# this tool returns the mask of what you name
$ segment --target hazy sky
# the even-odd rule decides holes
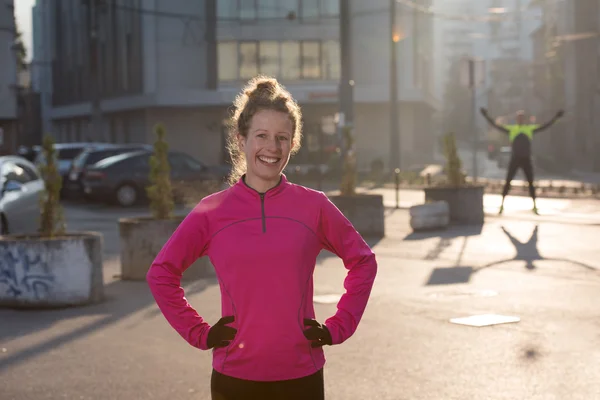
[[[27,60],[31,60],[32,46],[32,8],[36,1],[34,0],[14,0],[15,10],[15,14],[17,22],[19,28],[23,34],[24,43],[27,49]]]

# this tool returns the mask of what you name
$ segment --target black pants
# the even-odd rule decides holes
[[[532,199],[536,198],[534,183],[534,178],[533,167],[532,162],[530,157],[512,157],[510,160],[507,172],[507,176],[502,195],[505,197],[508,193],[510,189],[511,183],[519,169],[522,169],[525,175],[529,185],[529,192]]]
[[[309,376],[297,379],[282,381],[266,382],[252,381],[235,378],[224,375],[213,369],[211,380],[211,396],[212,400],[324,400],[324,378],[322,369],[315,373]]]

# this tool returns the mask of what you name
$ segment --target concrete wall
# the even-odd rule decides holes
[[[101,301],[103,294],[102,259],[102,240],[100,236],[87,235],[83,237],[51,240],[21,239],[3,238],[0,242],[0,304],[6,305],[35,306],[56,306]]]

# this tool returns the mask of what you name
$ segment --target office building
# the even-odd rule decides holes
[[[51,83],[39,83],[52,91],[49,115],[54,133],[59,141],[101,140],[115,142],[153,142],[153,125],[164,123],[171,148],[187,151],[210,164],[226,160],[224,120],[228,117],[232,101],[246,80],[257,74],[275,75],[295,96],[304,111],[305,143],[295,162],[318,162],[314,155],[335,138],[334,116],[339,109],[338,90],[340,75],[339,0],[292,0],[278,1],[208,0],[191,2],[187,0],[119,0],[112,2],[97,1],[98,53],[92,52],[90,36],[94,15],[88,15],[89,3],[95,1],[46,0],[49,34],[35,37],[51,60]],[[359,1],[350,0],[352,65],[355,94],[355,129],[360,167],[364,168],[380,158],[387,165],[390,152],[390,41],[392,36],[388,0]],[[398,5],[398,81],[399,107],[394,112],[400,122],[402,166],[429,162],[432,158],[434,134],[430,116],[438,102],[433,93],[433,29],[431,17],[413,7]],[[100,133],[92,129],[94,86],[90,84],[96,60],[98,66],[99,92],[103,123]],[[412,2],[427,5],[428,0]]]

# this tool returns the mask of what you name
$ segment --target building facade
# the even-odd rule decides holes
[[[32,32],[33,38],[32,59],[30,63],[31,79],[31,90],[38,94],[41,119],[41,132],[52,132],[52,122],[50,114],[52,110],[52,87],[51,48],[49,39],[52,33],[50,28],[52,4],[47,0],[37,0],[32,10]]]
[[[536,71],[535,90],[538,111],[548,119],[559,109],[564,109],[566,114],[561,123],[550,129],[548,133],[539,138],[539,155],[560,172],[576,170],[587,172],[600,172],[600,95],[600,47],[597,34],[600,29],[600,6],[596,0],[583,0],[575,2],[552,2],[544,0],[538,0],[535,5],[543,12],[543,25],[532,36],[534,42]]]
[[[225,121],[231,110],[231,104],[245,81],[258,74],[275,76],[290,90],[303,109],[306,142],[295,162],[315,163],[315,153],[335,139],[334,117],[339,108],[338,89],[340,75],[339,0],[296,0],[274,1],[208,0],[191,2],[186,0],[118,0],[113,2],[97,0],[98,52],[92,52],[90,33],[96,20],[88,8],[91,1],[45,0],[49,34],[35,37],[51,63],[51,84],[42,78],[40,84],[52,89],[51,103],[48,114],[54,135],[61,141],[98,140],[116,142],[150,142],[154,140],[152,128],[158,122],[165,124],[170,147],[184,150],[210,164],[225,161]],[[390,42],[392,35],[389,13],[390,0],[350,0],[352,65],[355,94],[355,128],[360,165],[367,168],[374,159],[388,162],[390,137]],[[398,43],[399,106],[395,113],[400,123],[400,148],[403,167],[431,161],[434,136],[431,115],[436,104],[433,83],[433,28],[431,18],[413,8],[398,6],[398,15],[401,39]],[[95,76],[99,81],[98,97],[103,119],[100,135],[90,128],[95,90],[90,83]]]
[[[0,132],[0,154],[8,154],[13,153],[16,149],[16,144],[18,128],[17,120],[18,116],[17,97],[18,99],[18,80],[15,38],[14,1],[10,0],[0,2]]]
[[[514,114],[517,110],[531,108],[532,99],[531,66],[533,59],[533,45],[530,36],[541,23],[541,12],[536,8],[529,7],[531,0],[458,0],[452,1],[438,0],[436,4],[438,41],[438,90],[443,92],[452,61],[464,57],[473,57],[485,61],[485,83],[476,89],[475,111],[485,106],[495,115]],[[486,121],[477,117],[476,122],[479,132],[486,131],[488,126]]]

